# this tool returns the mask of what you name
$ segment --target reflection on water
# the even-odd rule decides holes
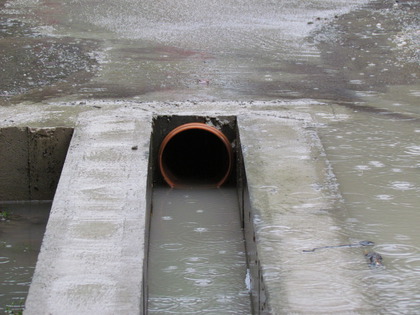
[[[419,147],[420,131],[417,119],[408,120],[398,119],[371,113],[354,113],[354,119],[321,130],[322,139],[339,181],[341,191],[345,200],[346,210],[336,213],[348,237],[373,240],[376,244],[374,250],[383,256],[385,269],[369,271],[355,275],[360,281],[366,302],[381,314],[416,314],[420,306],[420,233],[418,228],[419,216],[420,174],[420,154]]]
[[[193,189],[189,190],[171,190],[167,188],[155,188],[154,193],[151,226],[148,279],[149,299],[149,314],[250,314],[250,297],[245,283],[246,273],[246,266],[244,240],[239,216],[236,190],[227,188],[206,190]]]
[[[3,214],[0,223],[0,311],[4,311],[8,312],[21,310],[24,304],[30,285],[45,229],[48,219],[51,206],[51,202],[21,202],[23,203],[4,204],[0,204],[0,208]]]

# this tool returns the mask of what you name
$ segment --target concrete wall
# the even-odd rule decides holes
[[[72,135],[73,128],[60,128],[62,127],[50,128],[8,127],[0,128],[0,201],[13,200],[51,200],[53,199]]]
[[[256,233],[254,223],[255,214],[251,206],[249,191],[240,137],[239,130],[237,129],[236,151],[237,159],[236,164],[238,201],[240,212],[246,247],[246,253],[247,265],[250,278],[251,298],[251,302],[252,314],[256,315],[263,314],[269,314],[271,313],[268,297],[268,292],[266,292],[264,280],[260,262],[257,250]]]

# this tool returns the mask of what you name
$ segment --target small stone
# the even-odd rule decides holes
[[[133,145],[131,149],[134,150],[138,150],[138,146],[136,144],[134,147]]]

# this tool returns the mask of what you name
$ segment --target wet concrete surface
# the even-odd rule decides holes
[[[26,25],[15,20],[6,20],[1,26],[14,26],[11,34],[8,29],[2,29],[0,40],[1,44],[0,53],[1,75],[0,87],[1,97],[6,104],[9,99],[18,102],[28,100],[35,101],[42,101],[51,96],[51,91],[64,92],[71,92],[75,83],[79,84],[88,80],[96,62],[93,58],[86,54],[86,43],[82,44],[74,38],[46,38],[35,33]],[[92,41],[87,42],[91,47],[96,44]],[[16,37],[15,31],[22,36]]]
[[[8,10],[7,2],[2,2],[3,12],[0,16],[0,63],[1,67],[0,94],[0,104],[4,105],[29,100],[35,102],[47,99],[55,92],[68,93],[73,90],[74,85],[87,81],[98,62],[88,54],[96,44],[93,40],[87,40],[82,43],[79,39],[68,37],[61,37],[42,35],[43,31],[47,26],[41,27],[19,10]]]
[[[1,93],[2,105],[24,101],[37,102],[56,99],[67,100],[94,98],[134,98],[144,101],[169,100],[248,100],[252,99],[305,98],[339,101],[359,100],[367,94],[386,92],[389,86],[416,84],[420,75],[418,65],[419,60],[418,7],[415,1],[375,1],[363,7],[350,11],[343,3],[336,3],[328,9],[328,1],[296,5],[266,3],[256,4],[248,0],[238,11],[233,0],[221,8],[211,1],[200,9],[188,1],[182,4],[169,3],[165,8],[149,3],[139,4],[129,1],[123,4],[106,1],[99,6],[89,1],[68,3],[45,1],[38,3],[10,1],[4,5],[1,16],[2,54],[0,63],[2,68]]]

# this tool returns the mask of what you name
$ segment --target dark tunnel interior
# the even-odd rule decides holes
[[[162,170],[175,184],[175,186],[202,185],[210,186],[217,185],[230,171],[231,156],[225,143],[216,135],[206,130],[198,129],[189,129],[181,132],[173,136],[167,143],[162,152]]]

